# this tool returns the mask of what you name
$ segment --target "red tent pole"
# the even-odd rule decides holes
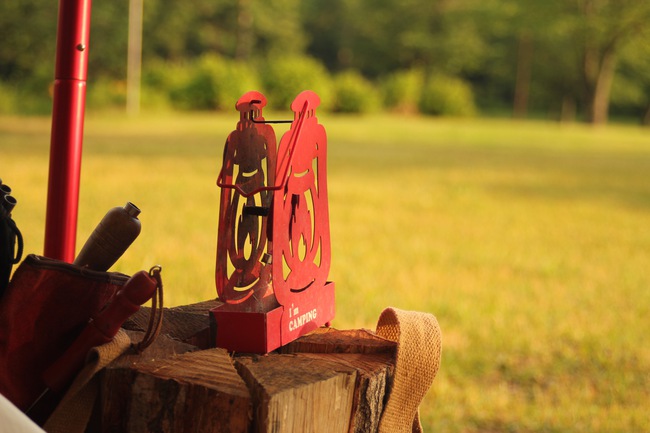
[[[56,59],[50,154],[47,207],[45,233],[44,252],[45,256],[69,262],[74,261],[77,223],[80,175],[86,90],[87,67],[91,4],[91,0],[59,0]]]

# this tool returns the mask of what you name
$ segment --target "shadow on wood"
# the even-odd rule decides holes
[[[268,355],[228,354],[225,350],[207,348],[209,331],[208,310],[218,305],[218,301],[209,301],[198,304],[166,309],[162,332],[156,342],[141,354],[127,353],[102,372],[100,402],[94,414],[94,430],[104,432],[291,432],[376,432],[393,373],[396,344],[365,330],[341,331],[329,328],[321,328]],[[135,342],[147,325],[149,310],[144,308],[124,325]]]

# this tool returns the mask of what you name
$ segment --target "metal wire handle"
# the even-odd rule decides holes
[[[149,276],[156,280],[156,292],[152,297],[152,303],[148,326],[142,340],[134,347],[139,354],[152,344],[160,333],[162,328],[163,316],[163,284],[161,275],[162,267],[159,265],[154,265],[149,271]]]
[[[299,113],[295,128],[292,134],[290,144],[287,151],[286,163],[282,163],[276,167],[276,178],[281,179],[281,183],[273,186],[266,186],[260,187],[250,192],[245,192],[238,184],[227,184],[223,182],[224,167],[221,168],[217,181],[217,185],[222,188],[230,188],[234,189],[242,196],[247,198],[263,191],[274,191],[279,190],[285,187],[288,178],[289,170],[302,129],[303,124],[309,108],[309,101],[305,101],[303,107]],[[255,121],[251,118],[254,123],[278,123],[286,121]],[[282,170],[284,164],[284,169],[281,176],[277,173]],[[290,122],[294,123],[295,120]]]

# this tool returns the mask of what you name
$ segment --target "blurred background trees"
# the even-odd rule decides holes
[[[254,88],[267,92],[271,102],[284,109],[299,89],[310,87],[320,93],[327,109],[344,112],[387,110],[438,115],[511,115],[604,123],[611,117],[650,124],[650,2],[634,0],[378,0],[266,0],[144,0],[142,104],[146,107],[169,107],[181,109],[230,109],[242,91]],[[48,0],[25,0],[0,3],[0,112],[46,113],[50,109],[49,90],[53,78],[57,4]],[[128,0],[94,0],[92,7],[88,102],[90,107],[123,106],[125,100]]]

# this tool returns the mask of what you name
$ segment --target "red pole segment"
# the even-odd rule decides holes
[[[45,232],[44,256],[70,262],[74,261],[77,224],[79,189],[85,105],[88,50],[91,4],[91,0],[59,0],[56,60],[50,154],[47,208]]]

